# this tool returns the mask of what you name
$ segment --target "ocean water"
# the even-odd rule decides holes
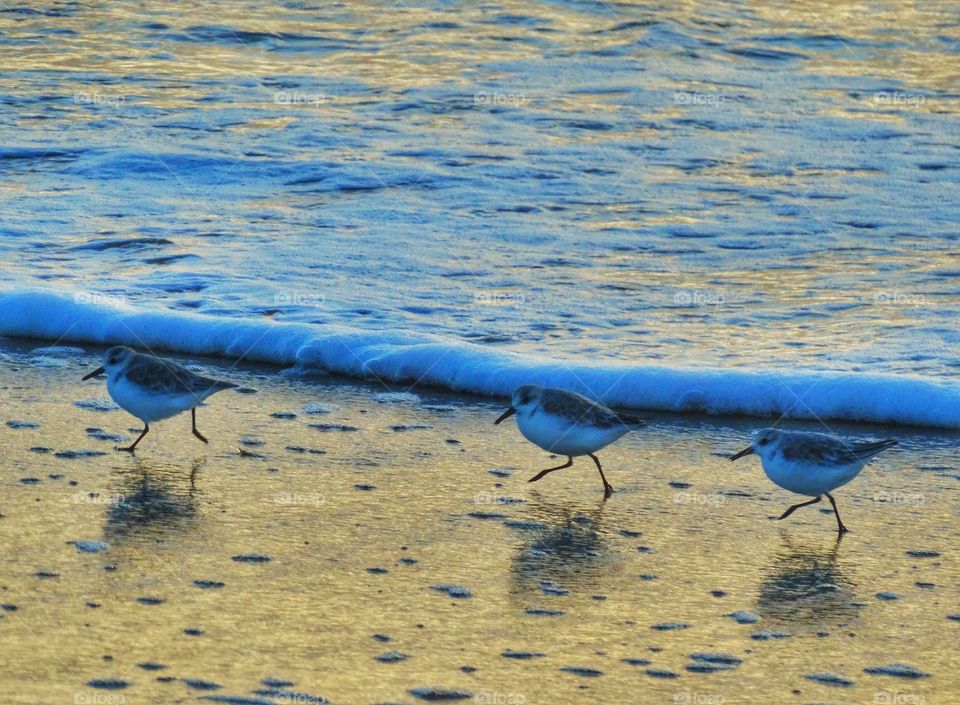
[[[0,288],[6,291],[0,333],[103,342],[149,342],[154,348],[242,357],[258,334],[262,349],[249,357],[500,395],[529,372],[626,406],[850,419],[958,426],[957,313],[960,308],[958,92],[960,6],[948,1],[881,2],[864,9],[848,2],[537,2],[459,3],[436,1],[403,3],[217,2],[189,8],[157,2],[8,4],[0,8]],[[162,327],[93,323],[115,307],[131,315],[162,311]],[[215,320],[219,343],[197,342]],[[622,382],[631,371],[646,381]]]

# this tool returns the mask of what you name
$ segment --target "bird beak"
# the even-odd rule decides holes
[[[86,375],[82,378],[82,382],[98,376],[105,373],[105,367],[102,366]]]
[[[510,407],[494,422],[496,426],[503,421],[516,413],[516,408]]]
[[[750,446],[730,457],[730,461],[734,461],[745,456],[755,453],[753,446]]]

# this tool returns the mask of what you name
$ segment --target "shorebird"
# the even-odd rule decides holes
[[[786,431],[768,428],[755,432],[753,444],[731,457],[731,462],[753,453],[760,456],[763,469],[768,478],[777,485],[794,493],[814,497],[810,501],[799,503],[788,508],[778,519],[785,519],[798,508],[820,502],[824,495],[829,499],[837,519],[838,533],[842,535],[848,531],[841,520],[836,503],[830,492],[855,478],[874,455],[897,444],[895,439],[865,442],[850,442],[821,433]]]
[[[207,398],[218,391],[238,387],[234,383],[207,378],[194,373],[179,364],[150,355],[137,352],[126,346],[117,346],[109,349],[104,353],[102,366],[83,377],[83,382],[106,372],[108,391],[113,400],[122,408],[144,422],[144,429],[136,440],[129,446],[115,449],[132,453],[149,430],[149,422],[165,419],[190,409],[192,416],[192,432],[200,441],[209,442],[196,428],[196,407]]]
[[[516,413],[519,430],[526,439],[548,452],[568,456],[565,464],[543,470],[528,481],[534,483],[550,472],[572,466],[574,457],[587,455],[594,461],[602,478],[605,497],[609,497],[614,490],[605,477],[599,460],[594,453],[617,440],[625,434],[646,424],[646,420],[618,413],[579,394],[565,390],[524,384],[513,393],[510,407],[494,423],[498,424]]]

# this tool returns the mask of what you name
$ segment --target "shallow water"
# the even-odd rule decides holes
[[[491,425],[502,408],[491,402],[350,383],[330,377],[278,375],[275,370],[184,360],[205,372],[241,383],[256,393],[219,393],[198,411],[198,426],[211,441],[208,447],[191,437],[186,415],[155,424],[134,457],[114,452],[112,434],[132,439],[140,424],[122,410],[96,410],[105,392],[103,381],[77,381],[99,362],[98,351],[54,354],[7,342],[0,377],[5,397],[0,502],[4,576],[0,584],[0,691],[10,703],[110,702],[131,703],[207,702],[198,697],[251,698],[244,703],[416,703],[418,687],[458,690],[478,703],[592,703],[955,702],[960,686],[956,640],[960,570],[952,552],[958,541],[956,440],[953,434],[896,431],[902,445],[881,455],[836,497],[851,533],[837,543],[833,516],[806,507],[784,522],[771,521],[796,498],[769,484],[753,458],[731,464],[725,457],[742,447],[750,422],[665,416],[600,453],[616,493],[605,503],[595,469],[583,461],[532,486],[525,480],[554,461],[522,440],[514,424]],[[900,662],[929,675],[915,679],[864,672]],[[854,436],[888,436],[890,428],[838,427]],[[105,679],[126,684],[116,691],[87,685]],[[63,457],[64,451],[102,451],[93,457]],[[732,670],[699,671],[719,662]]]
[[[722,2],[612,3],[593,2],[348,4],[219,2],[189,8],[154,2],[58,2],[0,7],[0,201],[4,287],[65,288],[91,299],[247,318],[344,323],[367,330],[431,332],[499,347],[578,360],[659,361],[666,364],[954,374],[957,312],[957,73],[960,9],[950,1],[857,3],[843,2],[726,3]]]

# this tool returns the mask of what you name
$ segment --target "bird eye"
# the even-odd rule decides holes
[[[762,446],[766,445],[768,443],[768,439],[767,438],[764,438],[760,439],[758,444]]]

